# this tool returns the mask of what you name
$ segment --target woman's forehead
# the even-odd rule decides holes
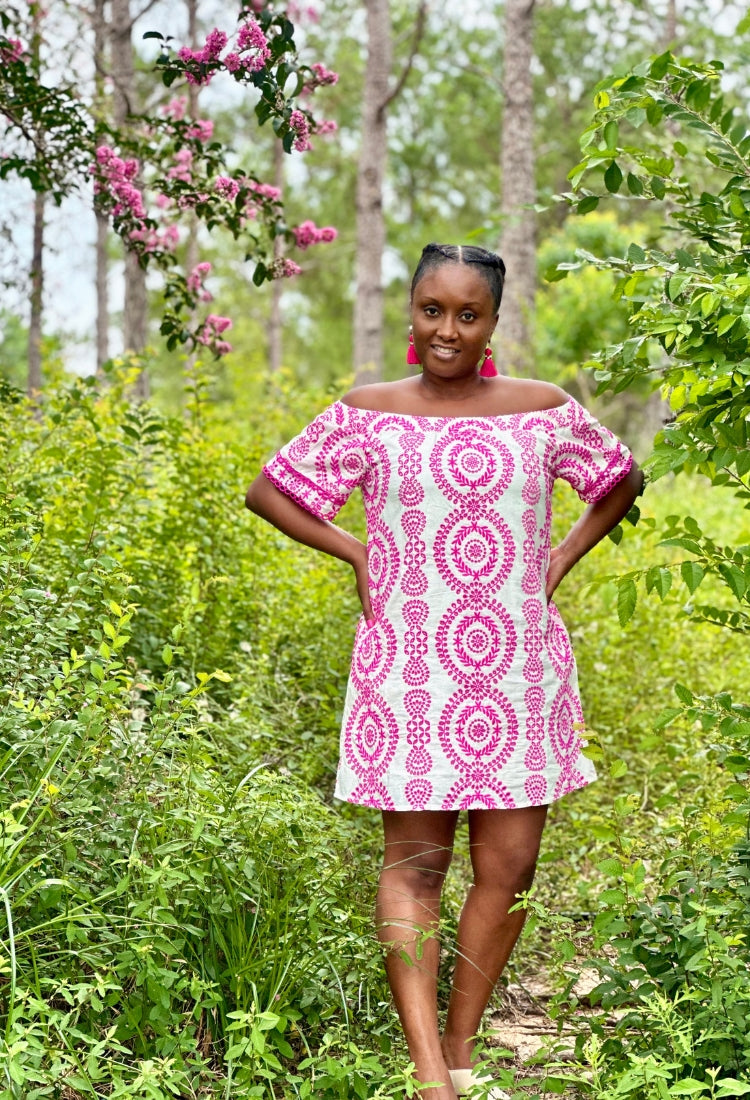
[[[434,297],[444,297],[459,298],[467,302],[483,303],[487,300],[492,301],[492,294],[487,280],[474,268],[470,265],[449,262],[428,270],[415,286],[414,295],[421,298]]]

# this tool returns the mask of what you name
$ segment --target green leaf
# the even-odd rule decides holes
[[[709,1086],[705,1081],[701,1081],[694,1078],[685,1078],[669,1087],[669,1096],[695,1095],[709,1091]]]
[[[694,701],[694,697],[691,691],[679,682],[674,685],[674,692],[683,704],[688,705],[692,705]]]
[[[658,81],[662,80],[669,68],[672,57],[671,52],[667,51],[654,58],[649,69],[649,75],[653,80]]]
[[[742,1082],[733,1078],[722,1078],[716,1081],[718,1089],[715,1095],[717,1100],[723,1100],[725,1098],[742,1096],[750,1094],[750,1082]]]
[[[697,589],[704,577],[705,573],[703,566],[696,562],[688,561],[681,562],[680,570],[681,576],[683,581],[688,588],[691,594]]]
[[[577,202],[577,213],[580,215],[584,215],[596,209],[599,203],[599,197],[595,195],[588,195]]]
[[[626,179],[628,189],[632,195],[639,196],[643,195],[644,188],[643,183],[639,177],[632,172],[628,172]]]
[[[171,647],[167,643],[162,650],[162,660],[165,665],[169,667],[172,663],[173,657],[173,652]]]
[[[637,591],[635,581],[631,578],[622,579],[618,584],[617,607],[618,618],[621,626],[625,626],[632,617],[637,603]]]
[[[727,585],[738,600],[742,598],[747,588],[747,582],[743,572],[738,566],[733,563],[722,562],[717,569]]]
[[[622,184],[623,176],[622,172],[616,160],[612,160],[605,172],[604,177],[604,182],[607,189],[610,193],[616,193]]]
[[[604,126],[603,138],[605,145],[608,150],[613,150],[617,148],[619,136],[619,128],[616,121],[611,120]]]
[[[666,193],[666,187],[663,181],[656,176],[652,176],[650,180],[650,185],[653,195],[660,200],[664,198]]]

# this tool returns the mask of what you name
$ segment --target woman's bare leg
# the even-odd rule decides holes
[[[516,895],[529,889],[533,881],[547,808],[543,806],[511,810],[469,810],[470,849],[474,879],[460,918],[457,941],[457,956],[442,1048],[447,1065],[452,1069],[469,1067],[472,1063],[473,1039],[480,1027],[482,1017],[495,984],[506,964],[523,926],[526,914],[523,909],[511,914],[507,911],[516,903]]]
[[[376,906],[376,917],[379,939],[386,945],[385,962],[387,974],[418,1081],[442,1081],[441,1087],[422,1090],[423,1100],[456,1100],[441,1048],[437,1016],[437,980],[440,950],[438,936],[441,890],[451,860],[457,813],[438,811],[389,811],[383,813],[385,850]]]

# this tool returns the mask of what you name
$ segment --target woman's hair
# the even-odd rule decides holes
[[[411,283],[411,294],[412,298],[418,282],[429,272],[447,263],[465,264],[474,266],[486,281],[492,294],[494,310],[498,310],[501,302],[506,268],[504,262],[500,256],[481,247],[465,245],[447,245],[430,243],[423,250]]]

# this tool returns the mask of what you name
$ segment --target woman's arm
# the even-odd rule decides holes
[[[349,563],[354,568],[358,592],[365,618],[369,622],[374,619],[369,594],[367,556],[366,546],[353,535],[327,521],[320,519],[300,506],[290,497],[278,489],[262,472],[248,488],[245,499],[246,506],[253,512],[296,541]]]
[[[620,522],[643,489],[643,474],[634,462],[627,475],[602,499],[589,505],[558,546],[552,549],[547,576],[546,594],[548,601],[564,577],[583,556]]]

